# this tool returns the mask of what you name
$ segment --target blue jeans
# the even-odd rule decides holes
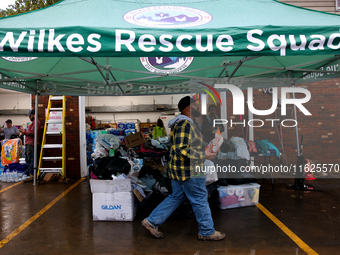
[[[25,146],[25,161],[28,167],[28,171],[27,169],[28,174],[33,175],[34,173],[34,145],[30,145],[28,144],[26,145]],[[37,164],[38,166],[38,162],[40,153],[40,145],[37,145],[37,152],[38,156],[37,160]]]
[[[208,202],[208,195],[205,184],[206,184],[206,178],[190,178],[189,180],[183,181],[172,180],[172,192],[162,203],[158,205],[152,213],[146,219],[152,226],[157,227],[163,223],[176,209],[185,199],[185,195],[189,199],[196,217],[199,227],[199,234],[203,236],[208,236],[212,235],[215,231],[210,209]]]

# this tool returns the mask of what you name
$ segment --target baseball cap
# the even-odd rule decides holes
[[[194,100],[189,96],[185,96],[187,97],[184,97],[179,101],[178,106],[179,111],[181,111],[191,104],[192,103],[193,103],[196,101]]]
[[[25,116],[35,115],[35,110],[29,110],[28,114]]]
[[[9,119],[4,122],[6,123],[12,123],[12,121],[13,120]]]

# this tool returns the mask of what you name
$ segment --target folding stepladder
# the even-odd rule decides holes
[[[44,129],[41,146],[41,151],[39,160],[38,169],[37,175],[39,180],[47,173],[58,173],[62,175],[64,182],[66,182],[66,142],[65,121],[66,105],[66,101],[65,96],[50,96],[49,98]],[[61,137],[61,143],[55,144],[46,144],[47,136]],[[56,150],[61,149],[61,157],[57,150],[53,152],[54,156],[44,157],[44,149],[51,149]],[[42,167],[44,161],[51,161],[50,165],[56,166],[54,167]],[[61,107],[57,108],[52,108],[52,103],[57,102],[57,101],[61,102]],[[53,117],[51,116],[51,112],[57,116]],[[55,127],[53,128],[49,128],[49,124]],[[61,112],[62,116],[59,116]],[[59,165],[61,161],[61,166]]]

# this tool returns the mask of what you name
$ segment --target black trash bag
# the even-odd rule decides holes
[[[171,180],[171,179],[167,177],[163,177],[157,182],[156,183],[153,188],[153,194],[154,192],[158,199],[159,200],[163,201],[168,195],[172,193]]]
[[[220,186],[228,186],[228,182],[226,178],[220,178],[215,182],[213,182]]]
[[[159,182],[162,178],[163,177],[161,173],[158,169],[154,169],[150,166],[143,166],[139,172],[138,174],[138,178],[140,179],[147,176],[148,175],[152,175],[156,180],[156,182]],[[170,185],[171,187],[171,184]]]
[[[160,181],[155,184],[153,189],[153,193],[157,202],[158,200],[160,204],[166,197],[172,193],[171,179],[167,177],[162,177]],[[188,199],[186,198],[178,207],[174,212],[171,217],[190,218],[195,216],[191,205]]]
[[[150,193],[139,203],[138,208],[138,215],[144,218],[150,215],[151,213],[163,200],[159,201],[159,199],[157,202],[157,196],[156,198],[154,192]]]
[[[217,197],[216,196],[218,193],[217,188],[221,186],[219,185],[215,182],[214,182],[210,184],[206,186],[206,187],[208,194],[208,200],[213,197]]]
[[[122,173],[127,174],[130,172],[131,166],[128,160],[116,156],[114,157],[110,157],[98,158],[94,161],[93,168],[93,174],[94,174],[100,179],[108,180],[112,180],[112,175],[117,175],[118,173]]]
[[[236,150],[235,145],[228,140],[226,139],[224,139],[222,144],[220,148],[220,150],[222,153],[233,152]]]
[[[212,210],[218,209],[218,192],[217,188],[221,186],[216,182],[215,182],[206,186],[208,194],[208,200],[211,211]],[[225,186],[227,186],[226,184]]]
[[[138,214],[145,218],[147,216],[172,192],[171,185],[171,180],[167,177],[162,177],[153,187],[153,192],[149,194],[140,202],[138,210]]]

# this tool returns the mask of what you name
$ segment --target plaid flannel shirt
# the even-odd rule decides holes
[[[183,181],[192,177],[203,174],[199,172],[195,172],[196,167],[198,166],[202,167],[204,163],[205,157],[205,153],[201,133],[196,125],[187,120],[181,120],[175,124],[171,131],[170,140],[170,144],[169,173],[170,178],[176,180]]]

